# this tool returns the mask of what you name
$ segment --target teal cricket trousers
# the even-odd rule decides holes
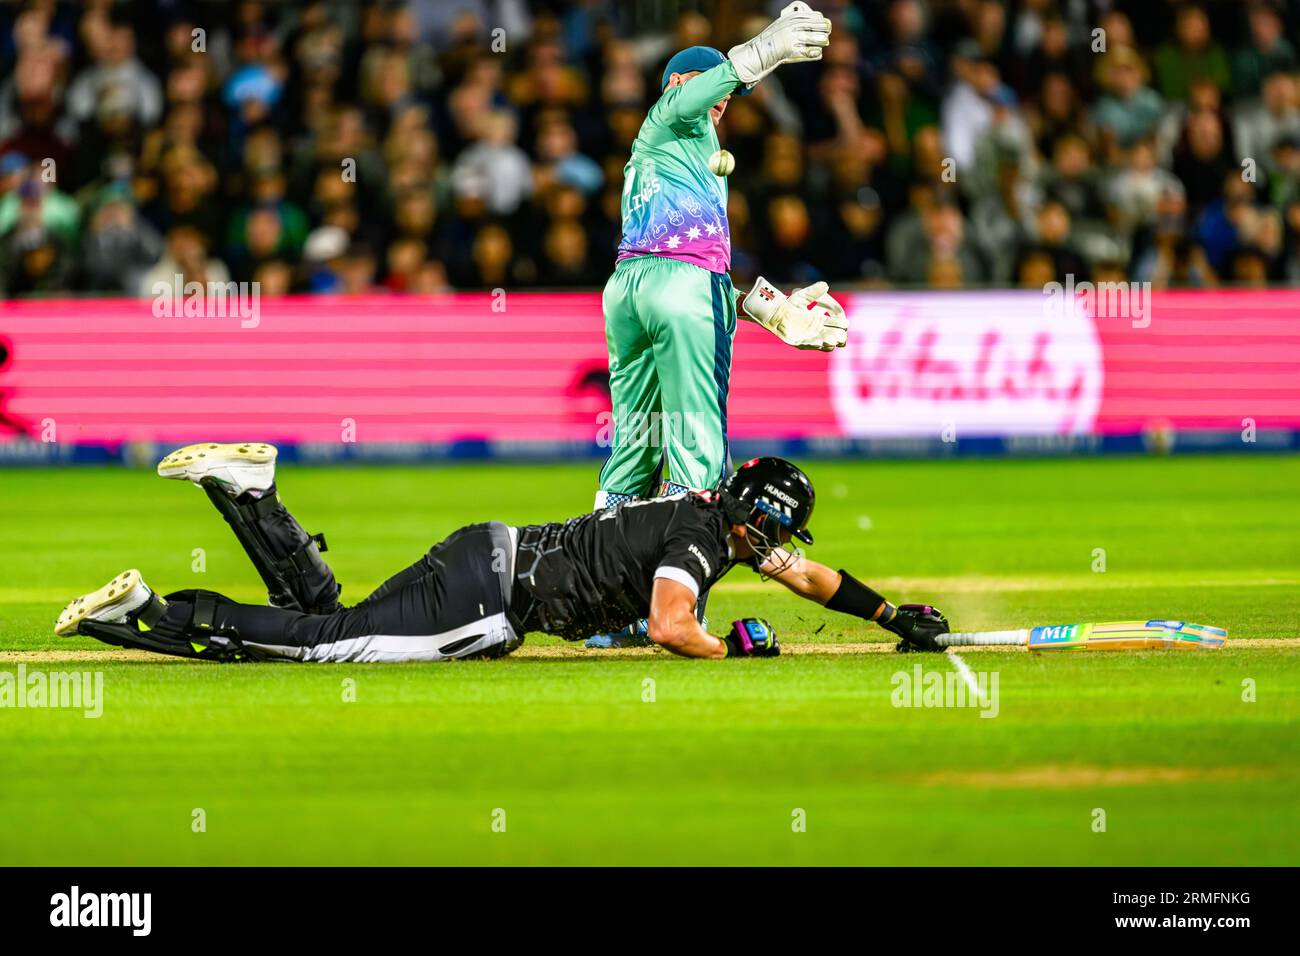
[[[727,402],[736,319],[734,291],[729,277],[683,261],[653,255],[621,260],[603,290],[603,304],[613,407],[613,424],[610,455],[600,474],[600,489],[611,496],[656,496],[664,465],[670,482],[696,490],[713,488],[728,473]]]

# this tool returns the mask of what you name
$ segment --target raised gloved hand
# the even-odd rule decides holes
[[[816,61],[822,58],[822,49],[828,45],[832,26],[830,21],[805,3],[797,0],[783,9],[780,16],[756,37],[731,49],[727,54],[741,80],[751,88],[781,64]]]
[[[780,656],[780,646],[774,630],[766,620],[755,618],[747,618],[734,621],[730,633],[723,639],[727,646],[727,657],[743,656],[764,657]]]
[[[913,651],[941,651],[944,649],[935,641],[939,635],[949,633],[949,625],[944,615],[938,609],[928,605],[909,604],[896,607],[888,606],[877,621],[881,626],[902,638],[895,649],[902,652]]]
[[[798,348],[831,351],[846,344],[848,323],[844,309],[828,293],[828,286],[824,281],[795,290],[788,297],[760,275],[752,289],[740,302],[742,313],[774,334],[787,344]]]

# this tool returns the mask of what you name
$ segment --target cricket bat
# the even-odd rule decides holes
[[[1173,620],[1137,621],[1040,626],[1028,629],[966,633],[952,633],[938,636],[936,640],[943,647],[1022,646],[1032,651],[1063,650],[1217,649],[1225,645],[1227,629]]]

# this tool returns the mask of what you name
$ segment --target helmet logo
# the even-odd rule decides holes
[[[789,506],[793,508],[798,506],[798,502],[791,496],[769,484],[765,484],[764,487],[765,492]]]
[[[774,518],[784,526],[790,526],[793,522],[793,518],[788,506],[782,507],[774,504],[763,497],[755,500],[755,507]]]

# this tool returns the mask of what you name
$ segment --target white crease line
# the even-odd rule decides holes
[[[986,706],[974,675],[966,662],[956,653],[949,651],[947,655],[966,685],[969,692],[980,707]]]

